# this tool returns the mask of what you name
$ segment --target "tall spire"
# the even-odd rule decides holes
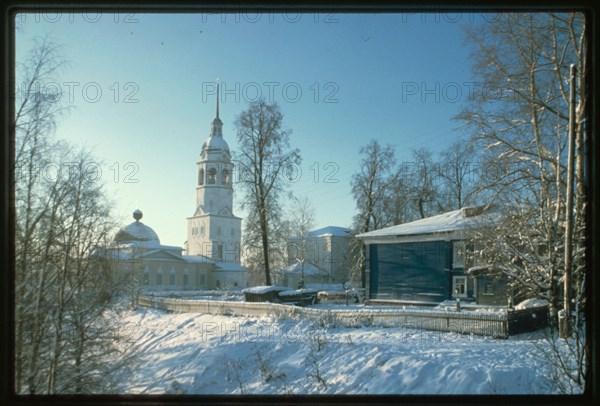
[[[217,85],[216,100],[216,118],[219,119],[219,84],[217,81]]]
[[[212,123],[211,132],[211,136],[223,137],[222,136],[222,121],[220,120],[219,113],[219,83],[217,80],[216,111],[216,116]]]

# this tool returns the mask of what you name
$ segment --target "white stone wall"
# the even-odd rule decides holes
[[[240,263],[241,225],[241,218],[232,217],[205,215],[195,217],[188,219],[188,255],[204,255],[216,261]],[[192,232],[193,227],[198,231],[197,235]],[[218,246],[222,247],[220,252]]]

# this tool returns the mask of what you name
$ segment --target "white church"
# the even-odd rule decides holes
[[[184,248],[161,245],[159,238],[154,230],[141,222],[142,212],[138,209],[133,214],[135,221],[118,231],[108,252],[114,266],[122,277],[137,278],[144,289],[157,290],[241,289],[248,286],[248,269],[240,265],[241,229],[241,218],[233,215],[233,189],[232,174],[234,168],[229,147],[223,136],[222,130],[223,124],[219,116],[218,86],[217,89],[216,117],[213,121],[210,135],[202,145],[200,159],[197,165],[196,208],[193,216],[188,218],[187,237]]]

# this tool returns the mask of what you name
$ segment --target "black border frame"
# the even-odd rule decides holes
[[[2,23],[0,31],[0,42],[2,46],[2,114],[0,120],[2,135],[0,147],[0,190],[0,263],[3,270],[0,281],[1,319],[3,331],[0,343],[1,362],[0,395],[5,404],[124,404],[145,404],[149,405],[178,404],[186,405],[199,404],[237,405],[242,404],[368,404],[441,404],[482,405],[494,403],[522,405],[594,404],[598,403],[598,298],[591,293],[600,290],[598,274],[594,270],[600,269],[598,231],[600,225],[598,209],[598,187],[593,183],[599,174],[598,162],[599,146],[596,129],[598,87],[597,70],[598,6],[582,0],[537,2],[530,0],[507,3],[494,0],[485,2],[467,0],[455,5],[437,1],[426,0],[422,2],[411,1],[400,4],[390,4],[379,0],[355,5],[342,2],[321,3],[312,1],[291,3],[264,2],[258,3],[228,2],[171,2],[152,0],[129,0],[122,2],[115,0],[101,0],[90,3],[44,0],[40,2],[7,0],[2,6]],[[14,15],[19,12],[54,10],[153,13],[183,13],[259,11],[281,12],[285,11],[304,12],[373,13],[408,12],[459,12],[540,11],[544,10],[565,11],[579,11],[585,13],[590,28],[588,54],[591,68],[588,80],[590,99],[587,121],[589,130],[587,171],[588,205],[586,216],[588,236],[586,250],[588,265],[588,297],[589,301],[587,335],[591,353],[591,362],[585,393],[579,396],[547,395],[347,395],[181,395],[16,395],[14,389],[14,350],[13,346],[14,306],[14,190],[10,187],[14,180],[14,134],[10,133],[10,122],[14,114],[13,98],[8,90],[15,81],[15,32]]]

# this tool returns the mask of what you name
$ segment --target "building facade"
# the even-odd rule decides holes
[[[107,254],[112,261],[116,276],[125,284],[139,287],[145,290],[203,290],[214,289],[213,275],[217,265],[207,257],[182,255],[182,247],[162,245],[156,232],[150,227],[141,222],[143,215],[139,209],[133,212],[134,222],[120,229],[115,236]]]
[[[487,303],[506,303],[506,290],[503,284],[497,281],[490,281],[485,272],[468,272],[472,268],[482,266],[474,254],[471,239],[475,228],[495,222],[496,213],[485,213],[482,207],[470,207],[383,229],[356,235],[365,242],[366,252],[367,298],[374,299],[440,303],[445,300],[460,298],[467,301],[487,301]],[[482,287],[487,288],[485,292],[481,291]]]
[[[298,237],[290,238],[287,248],[288,266],[282,272],[282,279],[279,283],[295,289],[301,282],[304,273],[304,284],[342,284],[349,280],[349,271],[351,264],[350,240],[353,232],[348,228],[332,226],[321,228],[308,232],[305,239]],[[304,272],[302,272],[302,260],[304,260]]]

